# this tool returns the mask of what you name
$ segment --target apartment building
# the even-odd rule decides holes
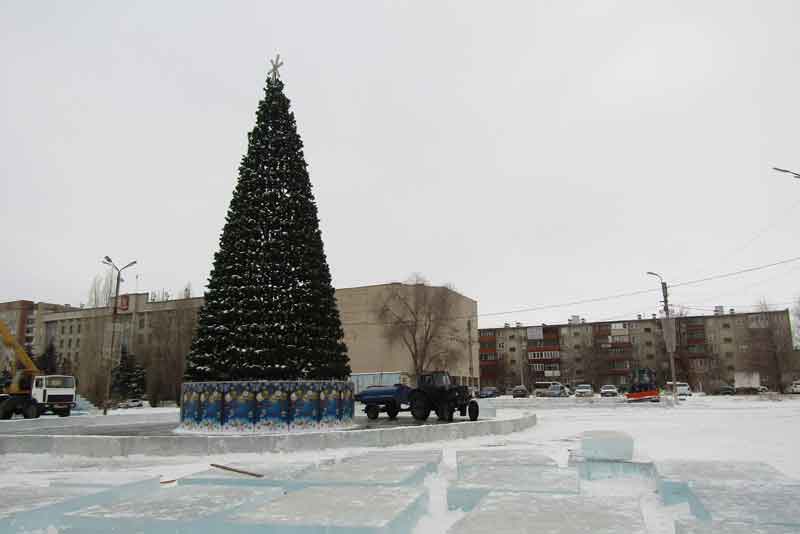
[[[36,347],[39,345],[44,334],[43,321],[45,314],[67,309],[71,306],[42,302],[36,302],[25,300],[19,300],[10,302],[0,303],[0,321],[4,322],[16,338],[18,343],[30,354],[37,355],[42,353],[36,351]]]
[[[669,379],[669,365],[661,319],[637,317],[633,320],[591,323],[574,316],[565,324],[533,326],[507,324],[501,328],[479,330],[480,352],[480,373],[482,385],[507,386],[548,380],[571,384],[586,382],[594,385],[613,384],[625,387],[630,383],[634,369],[644,367],[655,369],[661,384]],[[714,315],[677,317],[675,361],[678,380],[687,381],[697,390],[712,390],[722,383],[733,383],[735,371],[759,371],[763,384],[773,388],[783,387],[800,373],[797,354],[793,349],[789,310],[737,314],[733,309],[726,314],[719,308]]]

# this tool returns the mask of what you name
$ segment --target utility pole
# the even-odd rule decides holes
[[[652,272],[646,274],[658,277],[660,279],[663,298],[665,321],[664,327],[662,329],[669,358],[672,384],[673,405],[677,406],[677,389],[674,356],[675,333],[670,321],[670,310],[668,302],[668,285],[659,274]]]
[[[108,371],[105,392],[105,396],[103,404],[103,414],[107,415],[109,403],[113,364],[114,362],[114,350],[117,318],[119,293],[122,271],[136,264],[136,261],[132,261],[120,269],[113,262],[109,256],[104,256],[103,263],[110,266],[115,269],[117,274],[115,288],[115,294],[112,315],[112,322],[111,345],[109,353]]]
[[[472,322],[469,318],[467,321],[467,332],[468,348],[469,370],[469,374],[470,382],[469,386],[471,387],[473,386],[472,381],[474,374],[474,363],[472,357],[472,339],[471,334],[472,330],[471,328]]]

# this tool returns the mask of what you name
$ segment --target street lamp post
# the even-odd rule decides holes
[[[673,404],[677,407],[677,394],[676,377],[674,357],[674,339],[667,339],[668,335],[674,337],[674,333],[670,324],[670,311],[668,301],[668,288],[667,284],[659,274],[654,272],[647,272],[646,274],[659,278],[661,285],[666,322],[662,330],[664,334],[666,348],[669,356],[672,385]]]
[[[113,364],[113,359],[116,329],[117,310],[121,277],[121,272],[137,263],[135,260],[120,268],[116,266],[109,256],[105,256],[102,263],[111,267],[115,270],[117,274],[115,288],[115,294],[112,315],[112,322],[111,345],[109,353],[109,366],[105,391],[105,398],[103,404],[103,414],[107,416],[110,394],[111,380]]]

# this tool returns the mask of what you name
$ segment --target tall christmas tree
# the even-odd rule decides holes
[[[198,327],[187,362],[186,379],[192,381],[233,380],[342,379],[350,375],[349,361],[322,240],[316,206],[294,117],[277,71],[281,64],[277,57],[267,80],[264,99],[259,103],[255,126],[249,135],[248,149],[240,164],[238,182],[234,191],[209,280],[204,306],[199,314]]]

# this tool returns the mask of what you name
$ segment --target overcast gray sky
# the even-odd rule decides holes
[[[799,256],[797,224],[800,211],[800,181],[770,171],[773,164],[800,171],[797,130],[800,123],[800,1],[663,1],[505,2],[13,2],[0,2],[0,108],[2,260],[0,264],[0,300],[25,299],[80,304],[106,253],[119,262],[140,261],[122,290],[151,290],[166,288],[174,293],[189,280],[198,291],[205,284],[271,57],[278,51],[287,63],[281,72],[298,121],[315,190],[328,259],[337,288],[402,280],[419,271],[435,283],[449,283],[479,302],[480,313],[522,309],[651,288],[658,282],[643,273],[654,269],[674,283]],[[673,289],[673,302],[696,307],[753,305],[761,296],[784,307],[800,292],[800,261],[738,277]],[[482,327],[513,320],[532,323],[564,321],[573,313],[595,321],[657,311],[658,293],[622,299],[482,318]]]

